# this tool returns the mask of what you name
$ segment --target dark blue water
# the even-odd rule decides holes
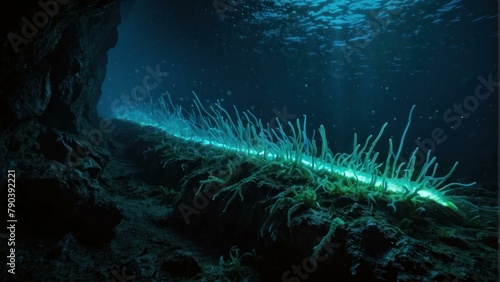
[[[378,151],[387,150],[387,139],[392,136],[397,147],[407,121],[411,105],[416,105],[411,127],[405,142],[406,157],[417,145],[436,156],[444,174],[456,160],[461,163],[453,178],[468,182],[477,181],[483,184],[496,183],[497,173],[498,118],[498,86],[497,1],[442,1],[228,1],[146,0],[123,7],[123,23],[119,28],[119,43],[109,53],[107,76],[98,110],[102,116],[112,116],[113,101],[129,96],[146,83],[150,86],[149,94],[155,98],[168,91],[176,104],[190,108],[193,90],[208,105],[219,99],[224,107],[232,111],[233,104],[240,110],[250,110],[263,121],[272,123],[277,118],[286,123],[306,115],[310,132],[321,124],[325,125],[332,150],[336,152],[351,152],[353,134],[357,132],[359,141],[377,132],[385,121],[390,123],[379,145]]]

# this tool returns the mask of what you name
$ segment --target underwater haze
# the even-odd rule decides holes
[[[174,103],[188,109],[193,107],[193,91],[207,107],[218,101],[231,112],[234,104],[240,111],[249,110],[264,122],[274,125],[276,118],[283,123],[307,116],[308,128],[317,129],[321,123],[325,126],[333,152],[351,152],[354,132],[362,139],[378,132],[383,123],[389,122],[383,139],[399,139],[407,121],[410,108],[416,105],[413,121],[405,142],[406,156],[418,146],[425,154],[430,148],[432,155],[438,158],[441,170],[448,171],[455,161],[460,161],[454,180],[492,186],[497,184],[498,108],[498,90],[497,1],[438,1],[309,1],[202,0],[176,1],[145,0],[124,2],[118,44],[108,52],[107,74],[98,108],[101,117],[111,117],[117,106],[117,101],[136,97],[140,87],[149,85],[147,96],[154,100],[168,92]],[[385,141],[380,144],[379,152],[388,149]]]
[[[0,193],[8,205],[4,212],[8,231],[0,232],[0,253],[5,253],[2,281],[42,281],[353,282],[500,282],[499,261],[499,75],[498,0],[27,0],[4,2],[1,32],[4,39],[0,62],[0,162],[4,168]]]

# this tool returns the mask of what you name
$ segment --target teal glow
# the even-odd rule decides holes
[[[372,142],[373,136],[369,136],[363,146],[357,143],[357,137],[355,133],[352,153],[334,153],[328,148],[326,134],[323,124],[319,129],[322,147],[316,147],[316,140],[306,134],[306,116],[302,122],[298,118],[295,125],[290,122],[287,125],[292,132],[291,136],[286,134],[282,124],[278,122],[277,130],[269,128],[269,124],[263,125],[262,121],[249,112],[239,113],[235,107],[236,119],[232,119],[231,115],[218,103],[209,109],[204,108],[195,94],[195,113],[188,114],[180,107],[161,99],[156,103],[150,103],[141,109],[137,108],[126,115],[118,118],[161,129],[167,134],[183,140],[240,154],[269,161],[277,161],[287,164],[301,165],[314,172],[320,172],[339,178],[347,178],[365,184],[374,186],[377,190],[401,195],[405,198],[419,197],[431,200],[454,211],[458,211],[457,207],[445,194],[452,186],[465,187],[476,184],[451,183],[444,185],[457,167],[458,161],[445,176],[436,176],[438,165],[435,157],[430,158],[430,150],[427,154],[427,158],[419,173],[415,173],[415,164],[418,148],[410,155],[408,163],[399,161],[403,143],[411,122],[414,106],[410,111],[407,125],[401,139],[397,151],[393,151],[393,142],[389,138],[389,152],[384,164],[377,162],[380,153],[372,151],[380,139],[387,124],[383,125],[378,134]],[[245,124],[241,116],[246,118]]]

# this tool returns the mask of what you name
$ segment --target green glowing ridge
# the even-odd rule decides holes
[[[195,111],[190,113],[173,104],[169,97],[166,101],[162,96],[156,103],[151,100],[143,105],[134,107],[134,110],[118,116],[118,118],[161,129],[170,135],[185,140],[245,155],[249,157],[282,162],[286,164],[301,165],[315,172],[322,172],[338,178],[347,178],[365,184],[374,186],[377,190],[389,193],[401,194],[406,199],[417,197],[425,198],[458,212],[458,208],[445,194],[453,187],[466,187],[476,184],[451,183],[444,185],[457,167],[458,161],[445,176],[436,176],[438,165],[435,157],[430,158],[430,149],[427,153],[426,161],[417,174],[415,164],[419,148],[415,149],[407,162],[400,161],[403,143],[411,122],[414,106],[410,110],[408,121],[397,151],[393,150],[393,142],[389,138],[389,151],[384,163],[376,163],[380,153],[372,151],[384,132],[387,122],[383,125],[374,140],[370,134],[363,146],[357,143],[357,137],[355,133],[352,153],[334,153],[329,149],[324,126],[320,126],[319,131],[321,146],[317,146],[314,131],[311,137],[306,133],[306,115],[301,122],[298,118],[294,124],[289,121],[287,125],[292,133],[289,135],[285,133],[284,125],[277,120],[277,128],[273,129],[249,112],[239,113],[235,106],[235,119],[218,103],[206,109],[195,94],[194,104]]]

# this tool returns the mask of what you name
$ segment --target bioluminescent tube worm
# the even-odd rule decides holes
[[[277,161],[287,165],[301,166],[315,173],[327,174],[340,179],[345,178],[364,184],[373,186],[376,190],[400,195],[407,200],[416,197],[428,199],[458,212],[458,208],[445,194],[453,187],[466,187],[476,184],[451,183],[445,184],[457,167],[457,161],[446,175],[438,176],[436,158],[430,156],[430,149],[426,155],[426,159],[420,170],[416,170],[416,160],[419,148],[415,149],[406,161],[401,161],[401,156],[404,140],[411,123],[412,116],[415,106],[411,108],[406,126],[401,138],[397,151],[394,151],[393,140],[389,139],[389,150],[384,162],[378,162],[379,153],[374,151],[388,123],[383,125],[375,139],[371,134],[362,145],[357,143],[357,135],[354,133],[353,149],[351,153],[333,153],[328,146],[325,128],[322,124],[318,131],[321,144],[318,149],[315,132],[309,137],[306,130],[306,117],[301,121],[297,118],[295,123],[282,124],[278,119],[276,128],[271,128],[268,124],[264,125],[261,120],[250,112],[239,112],[234,106],[235,118],[218,102],[213,106],[205,108],[195,93],[194,98],[194,112],[188,112],[173,104],[169,96],[167,100],[161,97],[156,103],[152,101],[134,109],[124,116],[118,118],[161,129],[168,135],[205,146],[242,154],[250,158],[258,158],[265,161]],[[291,134],[284,132],[287,126]]]

